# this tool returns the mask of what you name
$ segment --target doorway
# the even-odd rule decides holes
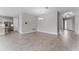
[[[63,18],[63,30],[74,31],[75,31],[75,19],[74,18],[76,17],[72,17],[68,18]]]
[[[63,35],[64,33],[64,31],[74,31],[75,33],[75,15],[72,14],[74,13],[68,12],[57,12],[57,29],[58,35]],[[70,13],[70,14],[69,15],[69,13]],[[64,16],[64,14],[65,14],[65,15]]]

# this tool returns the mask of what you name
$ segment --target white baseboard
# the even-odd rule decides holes
[[[42,31],[38,31],[36,32],[41,32],[51,34],[57,35],[57,33],[51,32]]]
[[[35,32],[37,31],[30,31],[28,32],[20,32],[20,34],[25,34]]]
[[[35,32],[41,32],[51,34],[57,35],[57,33],[52,32],[40,31],[30,31],[28,32],[20,32],[20,34],[25,34]]]

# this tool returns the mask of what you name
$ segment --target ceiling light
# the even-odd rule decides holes
[[[40,17],[39,16],[38,20],[44,20],[44,18]]]

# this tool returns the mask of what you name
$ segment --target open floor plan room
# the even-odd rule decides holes
[[[0,51],[79,51],[79,8],[77,7],[0,7]]]

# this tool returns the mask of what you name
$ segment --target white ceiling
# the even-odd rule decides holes
[[[58,7],[57,9],[60,11],[64,12],[65,11],[71,11],[75,12],[79,10],[79,8],[77,7]]]
[[[46,13],[50,11],[50,9],[46,9],[45,7],[0,7],[0,15],[4,15],[7,16],[5,15],[10,16],[16,16],[22,13],[32,14],[33,15],[38,16],[42,14]]]
[[[47,9],[44,7],[0,7],[0,15],[9,16],[17,16],[22,13],[25,13],[33,15],[38,16],[42,14],[44,14],[50,12],[55,9],[56,11],[56,9],[59,10],[64,11],[62,10],[66,11],[64,10],[72,11],[70,10],[74,11],[78,11],[79,9],[79,8],[69,7],[71,8],[67,7],[65,8],[61,7],[63,8],[58,7],[60,8],[50,7]]]

